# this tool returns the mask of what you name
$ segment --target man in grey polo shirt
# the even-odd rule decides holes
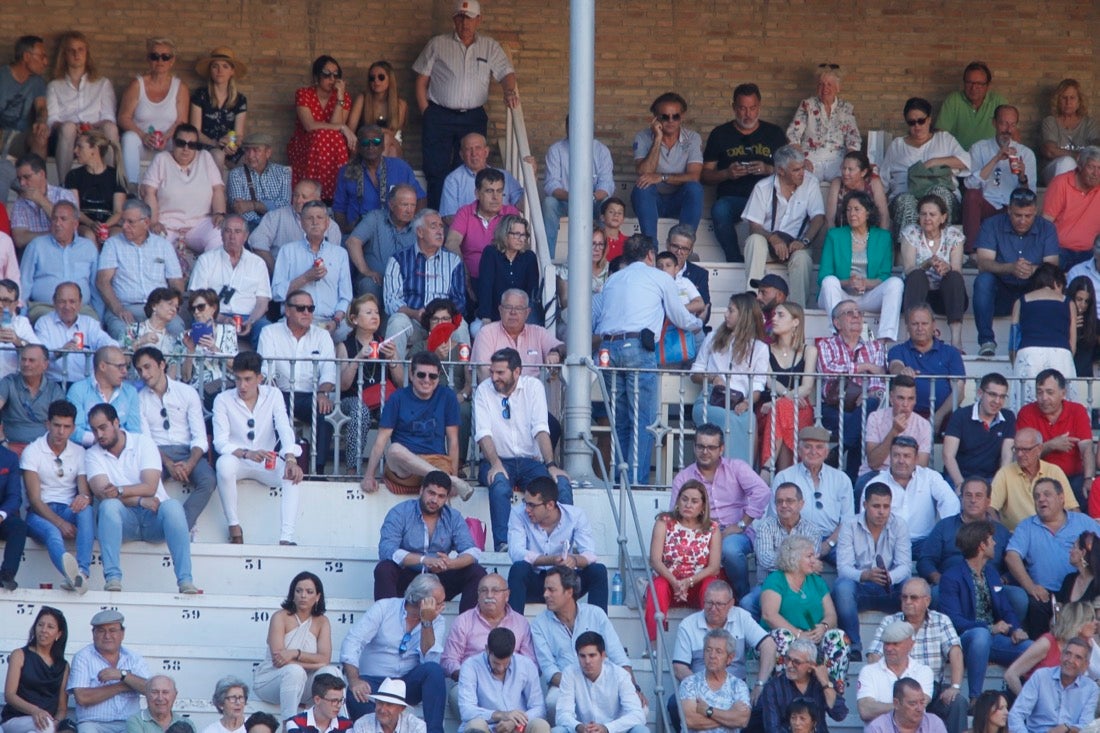
[[[387,209],[375,209],[363,216],[350,234],[345,244],[351,264],[354,268],[353,281],[355,295],[372,294],[382,303],[383,298],[383,285],[387,263],[394,253],[416,244],[416,234],[410,225],[417,210],[417,192],[410,184],[397,184],[390,192]]]
[[[700,178],[703,165],[702,140],[698,133],[681,125],[688,107],[686,100],[676,92],[668,92],[658,97],[650,107],[652,118],[649,127],[636,135],[633,142],[634,161],[637,178],[631,193],[631,202],[639,221],[642,234],[656,238],[658,218],[662,216],[677,217],[680,223],[691,227],[693,231],[697,228],[702,215],[703,192]]]

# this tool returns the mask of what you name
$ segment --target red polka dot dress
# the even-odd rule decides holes
[[[287,156],[292,169],[292,185],[296,185],[301,179],[316,179],[322,184],[322,198],[330,204],[334,197],[338,169],[347,162],[349,155],[346,138],[340,130],[325,129],[309,132],[303,127],[301,120],[297,118],[294,133],[287,146]],[[337,93],[331,93],[326,105],[322,106],[315,87],[304,87],[297,90],[295,98],[295,106],[308,108],[316,122],[331,122],[337,103]],[[345,110],[350,109],[350,95],[345,95],[342,106]]]

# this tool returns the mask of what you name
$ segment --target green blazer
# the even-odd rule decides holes
[[[841,280],[848,279],[851,275],[852,247],[851,228],[846,226],[829,230],[825,240],[818,275],[818,284],[831,274]],[[866,278],[886,281],[891,275],[893,264],[893,246],[889,231],[876,227],[870,227],[868,237],[867,252],[868,264]]]

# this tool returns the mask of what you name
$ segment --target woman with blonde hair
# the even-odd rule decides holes
[[[106,159],[121,160],[121,153],[117,141],[108,137],[103,130],[91,128],[80,133],[74,147],[78,167],[71,169],[64,180],[65,187],[73,191],[80,203],[79,223],[81,235],[101,246],[106,238],[121,232],[122,207],[126,199],[126,179],[120,170],[107,165]],[[106,237],[100,236],[100,226],[107,226]]]
[[[842,160],[846,152],[859,150],[862,146],[860,134],[850,102],[839,99],[841,77],[839,65],[826,63],[819,65],[816,72],[817,82],[815,95],[805,99],[800,103],[786,131],[788,141],[806,155],[806,170],[812,173],[821,181],[829,182],[839,177]]]
[[[1067,641],[1075,637],[1080,637],[1091,640],[1097,633],[1097,620],[1092,602],[1084,601],[1070,602],[1061,608],[1051,626],[1051,630],[1043,634],[1004,671],[1005,686],[1015,695],[1019,694],[1025,681],[1038,669],[1059,666],[1061,653]]]
[[[1077,169],[1077,150],[1100,142],[1100,126],[1089,117],[1086,97],[1078,81],[1072,78],[1066,78],[1059,83],[1052,93],[1050,100],[1050,115],[1042,120],[1038,153],[1043,160],[1041,180],[1045,186],[1056,175]]]
[[[408,106],[405,100],[400,98],[392,64],[384,59],[373,62],[368,71],[368,92],[358,95],[353,104],[349,118],[349,127],[354,130],[361,124],[375,124],[383,129],[385,138],[383,154],[390,157],[403,157],[402,130],[407,120]]]
[[[231,48],[222,46],[212,50],[208,55],[197,62],[195,69],[199,76],[207,80],[207,85],[195,89],[191,97],[190,112],[190,123],[199,130],[199,141],[208,146],[220,170],[235,166],[243,155],[242,143],[246,133],[247,98],[237,90],[237,82],[245,78],[248,70],[247,63],[237,58]]]
[[[774,308],[772,322],[772,342],[769,348],[770,377],[758,411],[760,421],[760,464],[763,468],[771,460],[774,446],[775,471],[783,470],[794,463],[795,437],[797,431],[812,424],[814,415],[811,401],[814,394],[817,353],[816,347],[805,343],[805,312],[800,304],[785,301]]]
[[[769,363],[768,347],[764,340],[763,314],[754,293],[744,292],[731,296],[723,321],[704,341],[691,368],[691,381],[705,386],[693,405],[692,416],[695,424],[713,423],[722,428],[726,436],[726,456],[752,462],[751,440],[732,437],[751,435],[754,422],[752,408],[759,400],[765,386]]]
[[[52,81],[47,85],[47,121],[52,134],[56,134],[56,160],[58,180],[64,182],[73,164],[72,153],[77,136],[81,132],[92,129],[99,131],[117,147],[119,142],[119,133],[115,115],[116,99],[114,88],[110,80],[100,75],[93,59],[87,37],[81,31],[67,31],[58,38],[57,55]],[[111,158],[113,165],[119,165],[122,157]]]
[[[504,215],[496,226],[491,246],[482,251],[479,275],[477,279],[478,299],[477,315],[483,324],[500,320],[501,296],[509,289],[520,289],[527,294],[531,305],[527,322],[538,323],[541,319],[539,284],[539,265],[537,256],[530,248],[530,228],[526,219],[518,215]]]
[[[189,90],[173,72],[176,56],[175,42],[162,36],[147,39],[146,45],[149,68],[147,72],[136,77],[123,93],[118,112],[118,124],[122,131],[121,145],[126,176],[130,186],[135,189],[141,178],[141,164],[143,157],[151,158],[155,153],[164,150],[168,142],[172,140],[177,126],[187,121],[189,105]]]

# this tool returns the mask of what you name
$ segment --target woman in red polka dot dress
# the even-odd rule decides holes
[[[304,179],[316,179],[322,184],[322,198],[330,205],[333,200],[338,169],[348,161],[349,149],[354,149],[356,142],[354,134],[346,124],[351,104],[338,62],[330,56],[322,55],[315,60],[312,67],[314,86],[298,88],[295,100],[297,119],[294,134],[288,144],[287,153],[292,170],[292,186]]]

